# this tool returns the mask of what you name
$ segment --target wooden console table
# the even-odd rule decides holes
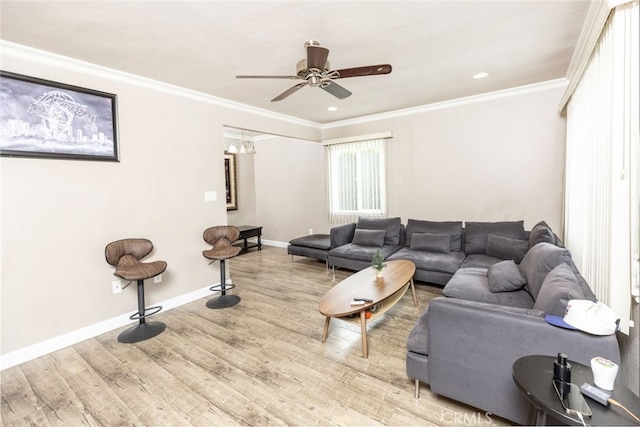
[[[240,232],[239,238],[234,244],[234,246],[242,248],[241,253],[247,252],[251,248],[257,247],[260,251],[262,246],[261,242],[261,238],[262,226],[252,226],[245,225],[237,227]],[[248,238],[257,237],[257,243],[248,242]]]

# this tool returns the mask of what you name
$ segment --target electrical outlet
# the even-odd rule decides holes
[[[154,277],[154,283],[161,283],[162,281],[162,275],[160,274]]]
[[[112,290],[113,294],[116,294],[121,292],[122,290],[122,284],[120,280],[117,280],[112,282]]]

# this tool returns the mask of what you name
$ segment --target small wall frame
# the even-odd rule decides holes
[[[227,211],[238,209],[237,198],[236,166],[236,154],[225,152],[224,157],[225,186],[226,190],[226,205]]]

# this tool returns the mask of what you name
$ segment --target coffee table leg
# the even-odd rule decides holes
[[[328,330],[330,321],[330,317],[328,315],[325,320],[325,322],[322,337],[322,342],[325,342],[328,334]]]
[[[416,294],[414,282],[412,277],[410,280],[410,285],[413,297],[415,307],[416,306],[418,306],[418,302]]]
[[[366,314],[364,309],[360,313],[361,332],[362,338],[362,350],[363,358],[368,358],[367,336],[366,325]]]

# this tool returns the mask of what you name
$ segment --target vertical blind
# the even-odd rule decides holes
[[[593,288],[597,298],[611,307],[621,318],[621,329],[628,334],[632,295],[638,297],[638,259],[640,240],[640,193],[638,187],[640,176],[639,102],[638,98],[639,64],[638,0],[619,6],[612,11],[582,75],[567,105],[567,137],[565,195],[565,240],[579,269]]]
[[[385,138],[375,139],[326,145],[329,213],[329,222],[335,224],[342,224],[356,221],[359,216],[376,217],[386,217],[387,213],[386,202],[386,149]]]

